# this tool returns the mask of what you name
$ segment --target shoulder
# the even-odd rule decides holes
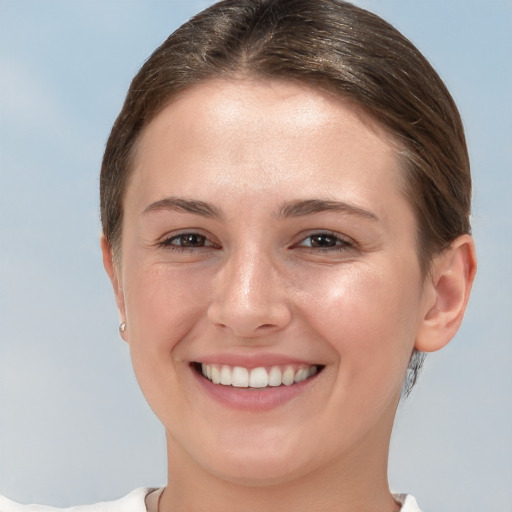
[[[146,512],[145,497],[154,489],[140,488],[133,491],[126,496],[118,500],[107,502],[101,502],[96,504],[80,506],[76,506],[67,508],[57,508],[40,505],[22,505],[12,501],[4,497],[0,496],[0,512],[55,512],[59,511],[64,512],[118,512],[121,510],[124,512]]]
[[[392,494],[395,500],[402,505],[400,512],[421,512],[421,511],[414,497],[410,495],[404,494],[400,494]]]

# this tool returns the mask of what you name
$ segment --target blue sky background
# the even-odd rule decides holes
[[[116,498],[139,486],[164,484],[166,475],[164,432],[144,401],[132,374],[127,347],[118,337],[115,304],[101,262],[98,240],[98,172],[105,140],[122,103],[129,81],[151,51],[178,25],[210,2],[201,1],[113,0],[0,0],[0,493],[18,501],[66,506]],[[512,511],[512,4],[508,0],[361,0],[355,3],[375,11],[403,31],[426,55],[445,80],[462,112],[472,159],[475,192],[473,221],[480,267],[467,317],[458,336],[446,349],[429,357],[418,387],[399,410],[392,442],[390,479],[393,488],[415,494],[425,512]]]

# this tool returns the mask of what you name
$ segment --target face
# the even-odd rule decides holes
[[[212,81],[187,90],[162,111],[146,129],[137,150],[133,172],[125,198],[121,258],[114,284],[137,377],[147,400],[166,428],[171,455],[186,465],[229,480],[255,484],[286,481],[316,471],[340,469],[349,461],[385,457],[393,418],[411,351],[426,308],[417,250],[415,217],[399,186],[401,171],[395,148],[385,132],[352,105],[302,86],[277,81]]]

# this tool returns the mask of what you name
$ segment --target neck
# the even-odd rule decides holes
[[[389,490],[387,475],[388,443],[382,443],[382,439],[377,439],[369,446],[367,442],[363,447],[356,447],[341,460],[337,460],[292,479],[263,485],[239,483],[211,473],[198,464],[168,435],[169,478],[167,487],[161,498],[159,512],[233,512],[241,510],[245,512],[281,512],[286,509],[301,512],[315,510],[326,512],[396,512],[401,509],[394,500]]]

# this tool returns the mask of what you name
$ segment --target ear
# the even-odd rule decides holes
[[[430,273],[425,284],[425,307],[415,344],[415,348],[423,352],[431,352],[441,349],[453,338],[460,326],[469,298],[476,271],[476,258],[474,242],[470,235],[462,235],[453,242],[448,249],[444,251],[434,259]]]
[[[124,293],[118,270],[114,262],[113,251],[111,246],[102,233],[100,240],[103,262],[104,267],[112,285],[120,317],[120,323],[126,322],[126,317],[124,297]],[[126,341],[124,332],[120,332],[122,338]]]

